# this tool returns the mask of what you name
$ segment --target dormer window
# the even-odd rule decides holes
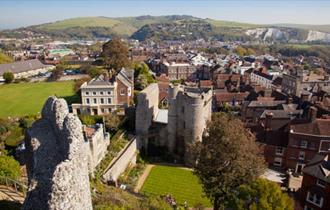
[[[322,180],[318,179],[316,184],[321,187],[324,188],[326,187],[326,182]]]

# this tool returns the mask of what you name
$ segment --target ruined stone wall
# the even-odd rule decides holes
[[[88,148],[86,149],[89,151],[88,160],[89,171],[92,176],[93,178],[94,176],[94,171],[103,158],[104,158],[108,151],[107,149],[110,143],[110,134],[106,132],[104,132],[105,128],[104,130],[103,124],[96,124],[95,126],[94,124],[95,131],[91,137],[86,137],[85,135],[85,143]]]
[[[148,142],[148,132],[153,120],[157,115],[159,110],[158,106],[159,102],[159,89],[157,83],[153,83],[146,88],[138,94],[137,98],[138,100],[136,110],[136,133],[138,140],[138,146],[139,148],[143,147],[147,148]]]
[[[109,166],[105,171],[105,172],[102,176],[103,180],[106,182],[113,182],[117,183],[117,180],[121,174],[125,171],[128,166],[137,164],[136,163],[137,149],[137,141],[135,137],[125,146],[125,147],[119,154],[118,156],[113,159]]]
[[[27,169],[29,182],[27,195],[23,206],[23,210],[37,210],[41,209],[58,210],[92,210],[92,206],[89,181],[87,161],[88,153],[85,146],[81,122],[77,117],[69,113],[67,104],[64,99],[59,99],[50,96],[43,107],[41,119],[35,122],[27,132],[25,140],[26,148]]]

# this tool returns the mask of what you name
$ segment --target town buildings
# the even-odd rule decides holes
[[[80,87],[81,93],[81,104],[72,104],[72,109],[74,114],[80,114],[101,115],[106,114],[118,109],[122,109],[130,104],[130,102],[133,98],[134,82],[134,71],[130,70],[122,69],[117,75],[112,78],[110,78],[105,75],[100,75],[99,77],[95,78],[88,82],[86,82]]]
[[[43,74],[55,68],[55,66],[42,64],[38,59],[34,59],[32,60],[20,61],[12,63],[6,64],[0,64],[0,83],[4,82],[3,75],[6,72],[11,72],[15,75],[14,76],[15,79],[26,78],[34,76],[41,74]]]
[[[301,205],[304,210],[326,210],[330,209],[330,164],[329,155],[324,155],[316,154],[307,164],[304,168],[303,171],[304,176],[303,177],[302,186],[299,193],[300,201]]]

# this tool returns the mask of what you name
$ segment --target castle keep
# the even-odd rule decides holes
[[[158,108],[159,99],[158,98],[159,89],[157,84],[151,84],[138,95],[138,103],[136,111],[136,132],[140,145],[140,147],[146,149],[151,142],[149,141],[156,141],[156,144],[162,146],[166,146],[169,152],[184,157],[187,161],[191,155],[187,152],[190,145],[202,140],[203,131],[206,127],[207,121],[211,120],[212,106],[212,91],[213,90],[193,87],[188,87],[180,85],[170,85],[168,97],[169,105],[168,110]]]

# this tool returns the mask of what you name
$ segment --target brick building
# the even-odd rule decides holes
[[[304,210],[330,210],[330,161],[328,155],[321,155],[317,154],[305,167],[303,170],[303,177],[302,186],[299,193],[300,203],[304,208]]]
[[[287,168],[293,169],[297,173],[301,173],[304,166],[317,154],[325,154],[329,152],[330,146],[330,119],[316,119],[315,117],[311,117],[311,122],[299,124],[291,125],[289,136],[288,149],[288,154],[286,162]],[[316,109],[311,109],[316,112]]]

